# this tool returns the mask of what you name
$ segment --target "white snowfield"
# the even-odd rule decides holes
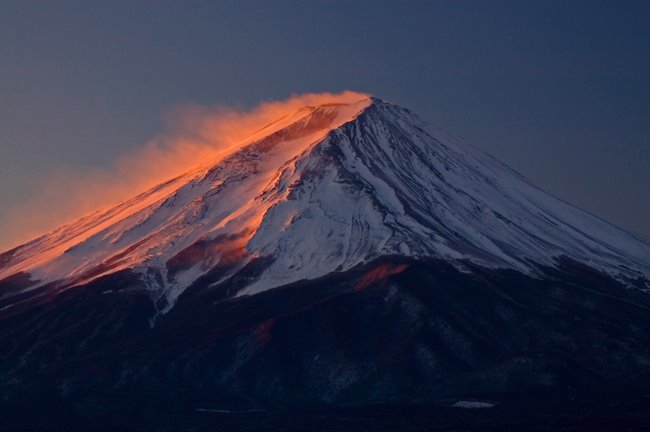
[[[491,402],[471,401],[457,401],[451,406],[455,408],[474,409],[480,409],[491,408],[497,405]]]
[[[255,258],[265,257],[271,264],[238,295],[250,295],[302,279],[314,279],[335,271],[343,271],[385,255],[443,258],[462,267],[464,260],[491,267],[513,268],[534,275],[538,264],[554,266],[562,256],[590,265],[624,281],[650,278],[650,240],[623,230],[547,194],[492,157],[426,123],[406,109],[372,97],[355,102],[306,107],[263,128],[228,157],[163,184],[109,210],[97,212],[0,256],[0,280],[23,271],[37,282],[26,290],[52,283],[51,287],[74,286],[126,268],[139,272],[155,299],[164,299],[162,312],[169,309],[186,287],[217,265],[225,267],[224,280]]]

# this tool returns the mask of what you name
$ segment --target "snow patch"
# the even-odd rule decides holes
[[[471,409],[480,409],[491,408],[497,405],[495,403],[479,401],[457,401],[451,406],[456,408]]]

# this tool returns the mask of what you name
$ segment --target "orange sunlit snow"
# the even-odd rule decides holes
[[[60,167],[41,176],[36,175],[32,187],[32,194],[25,197],[21,203],[0,217],[0,252],[81,217],[99,209],[107,209],[165,181],[205,166],[213,165],[226,155],[257,138],[270,134],[284,125],[283,119],[306,106],[333,103],[350,103],[369,97],[362,93],[348,91],[339,94],[327,93],[297,95],[283,101],[270,101],[262,103],[251,110],[240,110],[224,107],[211,107],[187,106],[176,109],[168,118],[169,132],[154,139],[141,148],[124,155],[107,167],[98,169],[79,167]]]

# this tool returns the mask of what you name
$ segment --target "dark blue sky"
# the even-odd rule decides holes
[[[0,214],[35,192],[28,180],[58,167],[103,166],[164,130],[163,113],[184,103],[251,105],[261,100],[286,97],[293,93],[348,90],[367,91],[415,110],[422,118],[449,130],[501,159],[548,191],[576,205],[631,230],[650,236],[650,2],[646,1],[368,1],[268,1],[33,2],[20,0],[0,2]]]

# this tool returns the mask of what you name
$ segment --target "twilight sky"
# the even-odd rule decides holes
[[[18,0],[0,2],[0,250],[12,245],[15,237],[3,216],[44,190],[39,184],[55,171],[102,168],[165,130],[165,119],[174,108],[191,103],[249,107],[262,100],[286,98],[293,93],[350,90],[367,92],[410,108],[428,121],[442,127],[500,158],[549,192],[625,228],[650,237],[650,3],[646,1],[425,1],[119,1],[37,2]]]

